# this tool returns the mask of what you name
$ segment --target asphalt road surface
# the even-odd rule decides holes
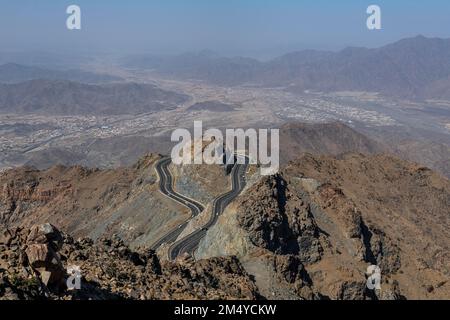
[[[212,213],[208,222],[201,228],[188,235],[182,239],[172,244],[172,245],[169,249],[169,258],[173,260],[178,256],[184,253],[188,253],[192,255],[198,246],[200,241],[206,234],[209,228],[214,225],[227,206],[238,196],[245,187],[245,175],[248,165],[248,158],[244,156],[245,160],[245,164],[235,164],[231,170],[232,189],[228,192],[216,198],[213,203]]]
[[[159,176],[159,188],[162,193],[173,200],[185,206],[190,209],[192,214],[191,218],[199,214],[204,210],[204,206],[198,202],[192,199],[186,197],[178,193],[173,190],[173,181],[172,176],[168,167],[171,162],[171,158],[162,158],[156,165],[156,170]],[[175,241],[187,225],[190,219],[179,225],[171,230],[150,247],[155,250],[163,244],[166,243],[171,243]]]

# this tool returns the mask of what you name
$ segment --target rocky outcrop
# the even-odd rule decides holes
[[[46,287],[54,287],[58,289],[64,286],[63,278],[65,273],[59,254],[57,253],[63,244],[63,238],[60,232],[49,223],[32,227],[26,239],[25,252],[29,265]]]
[[[395,243],[383,232],[374,226],[368,226],[365,222],[360,211],[352,200],[347,197],[342,189],[329,183],[321,184],[317,189],[317,194],[312,196],[316,202],[324,212],[329,212],[332,216],[334,222],[342,231],[344,237],[353,243],[353,249],[349,249],[354,257],[363,261],[379,266],[382,270],[384,274],[397,272],[401,264],[399,250]]]
[[[293,162],[283,170],[282,174],[289,183],[289,188],[293,193],[302,195],[307,194],[315,221],[323,236],[324,253],[319,264],[306,267],[316,288],[323,294],[332,298],[356,298],[395,299],[406,297],[416,299],[448,297],[449,289],[447,285],[439,286],[439,290],[428,290],[432,285],[445,283],[449,273],[448,262],[449,235],[448,228],[450,224],[448,209],[450,202],[450,184],[448,180],[419,165],[409,163],[388,155],[365,156],[361,154],[346,154],[336,157],[306,155]],[[368,265],[377,265],[381,270],[382,283],[380,292],[360,292],[365,280],[363,276]],[[330,279],[340,279],[334,283]]]
[[[161,262],[153,251],[145,250],[132,251],[117,235],[111,239],[102,238],[96,243],[86,237],[76,240],[69,236],[60,232],[50,224],[45,224],[26,229],[2,229],[0,241],[0,299],[254,299],[259,296],[257,288],[236,257],[224,257],[195,261],[187,256],[174,262]],[[68,290],[66,284],[71,274],[66,271],[74,267],[80,271],[80,290]]]
[[[196,255],[202,257],[236,254],[253,277],[263,297],[275,299],[404,299],[447,298],[449,293],[448,272],[448,229],[449,225],[448,206],[450,202],[450,183],[445,179],[425,168],[386,155],[366,156],[359,154],[349,154],[336,157],[306,155],[286,167],[278,175],[249,180],[248,187],[234,204],[229,207],[210,230],[200,244]],[[371,265],[379,266],[381,274],[381,289],[373,290],[366,287],[367,269]]]
[[[42,295],[46,294],[46,289],[56,292],[63,290],[65,285],[65,270],[58,252],[61,248],[63,244],[63,237],[59,231],[49,223],[27,229],[17,228],[9,229],[3,228],[0,240],[0,252],[2,261],[1,265],[6,267],[6,271],[10,270],[13,280],[3,277],[3,283],[25,282],[29,282],[35,285],[35,295]]]
[[[238,209],[237,217],[241,227],[248,232],[248,235],[254,245],[271,251],[278,254],[294,254],[299,256],[302,261],[309,262],[319,261],[322,249],[318,239],[319,235],[319,231],[311,214],[309,206],[300,198],[289,191],[286,181],[279,175],[262,178],[246,195]]]

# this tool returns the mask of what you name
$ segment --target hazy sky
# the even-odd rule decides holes
[[[130,0],[126,1],[112,0],[0,0],[0,50],[7,51],[37,50],[42,51],[98,51],[116,53],[152,52],[162,53],[198,50],[207,48],[228,55],[244,55],[261,56],[274,55],[293,50],[309,48],[336,50],[348,45],[374,47],[403,38],[420,34],[431,36],[450,38],[450,0],[372,0],[185,0]],[[382,10],[382,31],[369,31],[366,27],[366,7],[371,4],[378,4]],[[66,9],[69,4],[78,4],[82,11],[82,31],[70,31],[66,29],[65,22],[67,18]]]

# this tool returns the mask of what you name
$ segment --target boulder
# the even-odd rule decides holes
[[[25,252],[29,265],[36,271],[44,285],[53,287],[58,289],[63,286],[64,282],[65,270],[63,266],[59,255],[57,252],[61,247],[63,243],[63,238],[60,232],[53,226],[49,223],[41,225],[35,226],[31,228],[27,238],[27,244]]]
[[[63,243],[63,237],[58,229],[57,229],[52,225],[48,223],[43,224],[35,226],[31,228],[27,238],[27,243],[48,244],[55,250],[59,250]]]
[[[27,247],[25,251],[28,258],[29,263],[32,267],[36,269],[38,268],[45,267],[48,262],[51,258],[49,257],[51,256],[50,249],[47,244],[32,244]]]

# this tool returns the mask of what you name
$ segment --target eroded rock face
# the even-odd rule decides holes
[[[401,267],[400,250],[396,244],[383,232],[373,227],[370,237],[370,248],[371,252],[370,254],[374,264],[378,265],[380,267],[383,274],[391,274],[395,273],[400,270]]]
[[[398,299],[403,297],[398,282],[395,286],[392,277],[396,275],[402,266],[398,242],[375,226],[371,221],[366,221],[360,208],[337,183],[324,179],[320,181],[301,174],[296,176],[289,170],[270,177],[263,177],[248,189],[236,207],[236,218],[240,228],[245,231],[245,236],[257,249],[253,249],[252,253],[242,257],[262,282],[267,276],[255,269],[255,261],[252,256],[266,256],[269,267],[268,272],[279,279],[280,286],[276,294],[282,297],[284,293],[291,292],[284,296],[292,296],[292,291],[296,292],[296,297],[303,299],[317,299],[325,297],[335,299]],[[367,289],[365,273],[368,265],[376,265],[380,267],[384,283],[382,291],[376,292]],[[266,288],[263,294],[270,295],[270,291]]]
[[[362,216],[362,212],[358,209],[355,203],[344,194],[343,190],[336,186],[327,183],[320,186],[317,190],[316,196],[312,198],[319,204],[322,210],[330,213],[334,219],[334,223],[339,229],[343,231],[343,235],[353,243],[354,249],[353,255],[358,259],[365,262],[379,266],[382,270],[383,274],[389,274],[394,273],[399,270],[401,263],[398,247],[392,239],[379,229],[372,225],[368,225],[364,220]]]
[[[298,255],[302,261],[313,262],[319,260],[322,249],[318,239],[319,235],[317,226],[311,213],[308,205],[300,198],[290,192],[287,186],[287,182],[279,175],[264,178],[256,185],[242,201],[238,214],[238,220],[242,228],[247,231],[250,238],[253,244],[271,251],[278,254],[291,254]]]

